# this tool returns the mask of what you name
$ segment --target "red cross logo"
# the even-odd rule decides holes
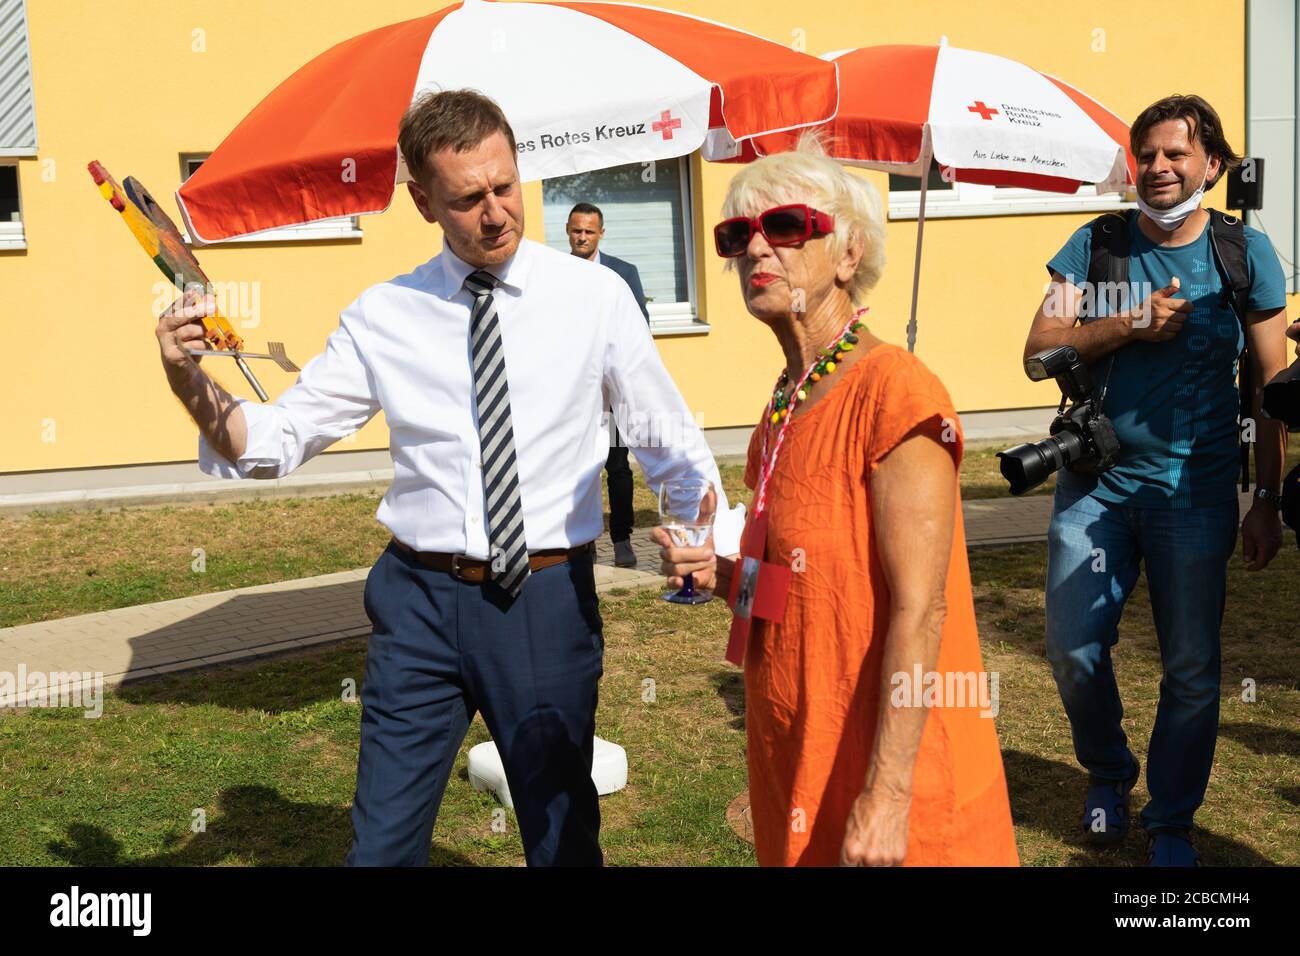
[[[652,123],[652,130],[656,132],[662,132],[662,139],[667,140],[672,139],[672,130],[682,127],[682,121],[679,119],[670,118],[670,110],[663,110],[659,120]]]
[[[992,115],[1000,113],[997,109],[987,106],[982,100],[978,100],[974,105],[968,107],[968,111],[980,114],[983,120],[990,120]]]

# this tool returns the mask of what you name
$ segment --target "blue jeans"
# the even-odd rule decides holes
[[[1220,692],[1220,630],[1226,595],[1226,565],[1235,548],[1238,526],[1238,501],[1200,508],[1170,509],[1134,508],[1101,501],[1067,483],[1057,488],[1050,528],[1046,602],[1046,651],[1071,727],[1076,757],[1094,782],[1127,780],[1135,762],[1121,724],[1123,712],[1110,656],[1124,607],[1144,562],[1163,669],[1158,707],[1147,756],[1148,803],[1139,816],[1144,828],[1190,828],[1207,786],[1216,743]]]

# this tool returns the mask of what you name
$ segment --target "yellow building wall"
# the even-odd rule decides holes
[[[85,4],[28,2],[40,154],[18,162],[27,250],[0,253],[0,343],[6,359],[0,392],[0,473],[189,460],[195,458],[196,429],[168,390],[153,335],[162,279],[94,188],[84,166],[98,158],[119,179],[134,175],[175,215],[173,194],[180,182],[179,153],[211,151],[268,90],[331,43],[381,25],[429,12],[436,4],[406,0],[367,5],[335,0],[281,0],[274,4],[213,3],[208,0],[146,0],[87,16]],[[1152,57],[1152,37],[1127,2],[967,4],[964,0],[756,2],[740,5],[707,0],[661,5],[725,22],[813,53],[879,43],[949,43],[1015,57],[1084,89],[1126,119],[1167,92],[1198,91],[1218,107],[1234,146],[1244,144],[1243,3],[1190,0],[1180,8],[1177,42],[1209,55]],[[1052,405],[1056,396],[1024,379],[1019,360],[1025,330],[1042,294],[1044,263],[1088,214],[933,220],[926,225],[917,353],[944,379],[961,411]],[[201,249],[198,257],[214,282],[258,283],[261,325],[241,330],[251,349],[261,350],[268,338],[283,341],[300,366],[320,351],[342,308],[368,285],[407,271],[441,249],[439,231],[422,221],[401,189],[388,213],[362,218],[363,240],[267,243]],[[666,364],[706,427],[749,425],[757,419],[783,361],[772,335],[744,310],[735,275],[725,275],[708,238],[735,167],[703,163],[693,157],[698,301],[711,333],[658,339]],[[869,326],[885,339],[902,343],[908,313],[916,223],[888,224],[888,270],[870,302]],[[335,451],[387,447],[382,415]],[[204,366],[237,395],[250,391],[232,363],[209,359]],[[527,234],[542,240],[541,186],[526,188]],[[273,399],[296,377],[261,361],[255,370]],[[1093,52],[1098,30],[1105,30],[1105,52]],[[883,193],[887,177],[866,173]],[[1208,201],[1223,204],[1223,186]]]

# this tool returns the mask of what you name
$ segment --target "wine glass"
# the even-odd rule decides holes
[[[699,547],[704,545],[710,536],[717,505],[717,493],[711,480],[693,479],[670,479],[663,482],[659,496],[659,511],[662,525],[676,545],[682,547]],[[712,599],[712,593],[706,590],[695,590],[692,574],[686,574],[681,590],[663,594],[664,601],[683,604],[702,604]]]

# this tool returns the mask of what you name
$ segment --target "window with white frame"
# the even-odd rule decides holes
[[[598,251],[628,261],[638,269],[646,296],[652,331],[661,334],[704,332],[709,327],[697,319],[694,267],[694,250],[689,167],[686,157],[652,163],[637,163],[547,180],[543,182],[543,212],[546,244],[567,254],[570,250],[565,228],[570,210],[579,202],[588,202],[601,209],[605,232]]]
[[[26,245],[22,219],[19,186],[18,168],[16,163],[0,161],[0,250],[9,249],[25,249]]]
[[[0,0],[0,250],[26,249],[26,245],[22,214],[19,168],[15,158],[35,156],[37,151],[33,82],[29,49],[25,0]]]
[[[1095,185],[1082,185],[1075,194],[1054,193],[1024,188],[996,187],[978,184],[944,181],[937,163],[932,162],[927,183],[925,219],[1030,214],[1086,212],[1134,208],[1135,204],[1116,193],[1097,194]],[[888,217],[892,220],[916,219],[919,213],[920,199],[920,178],[889,174]]]
[[[360,238],[363,234],[359,222],[359,217],[336,217],[318,221],[273,229],[257,234],[224,241],[229,242],[271,242],[325,240]],[[195,173],[210,154],[206,153],[181,154],[181,178],[183,183]]]

